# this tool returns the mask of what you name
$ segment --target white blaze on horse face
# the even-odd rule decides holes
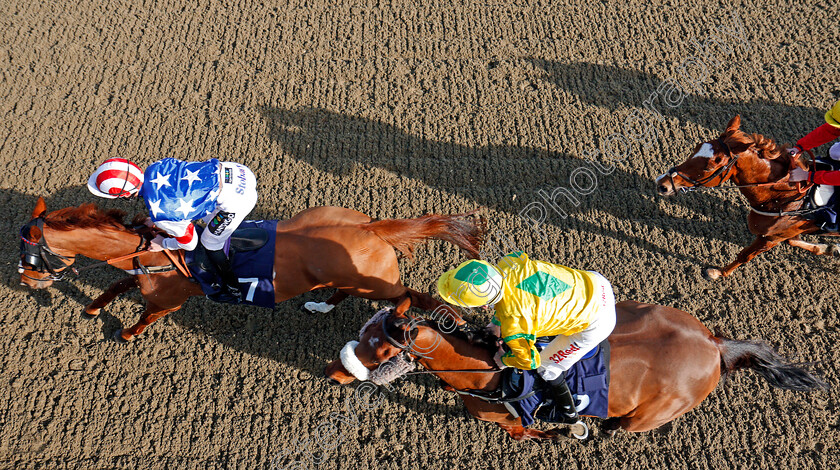
[[[380,341],[378,337],[372,336],[371,336],[368,341],[368,343],[372,348],[376,349],[377,345],[379,342]]]
[[[714,151],[711,143],[703,143],[700,148],[696,154],[691,157],[694,158],[704,158],[709,159],[714,156]]]

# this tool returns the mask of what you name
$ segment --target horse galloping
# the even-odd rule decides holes
[[[625,301],[616,305],[617,325],[610,337],[610,378],[608,417],[600,426],[603,431],[611,435],[620,428],[634,433],[654,429],[678,417],[699,405],[717,385],[722,375],[743,368],[753,369],[775,387],[792,390],[812,390],[826,386],[820,379],[796,365],[788,364],[772,347],[762,342],[733,340],[714,335],[698,320],[689,314],[670,307]],[[385,369],[394,369],[394,359],[405,357],[420,364],[455,390],[491,392],[499,388],[501,375],[494,363],[493,356],[496,350],[496,338],[474,338],[457,329],[447,332],[435,322],[410,320],[391,313],[381,319],[375,318],[366,324],[354,349],[344,348],[341,359],[330,362],[324,373],[335,384],[349,384],[357,378],[347,370],[362,367],[374,372]],[[488,402],[474,396],[459,394],[469,412],[477,419],[496,423],[515,439],[558,439],[563,435],[559,429],[547,431],[524,428],[519,417],[514,417],[503,404]],[[344,358],[348,351],[353,358]],[[344,359],[350,362],[345,368]]]
[[[483,219],[468,214],[448,215],[428,215],[413,219],[374,220],[359,212],[341,207],[317,207],[304,210],[290,219],[277,222],[273,281],[276,303],[315,289],[330,287],[338,290],[326,303],[315,304],[311,310],[326,311],[350,295],[375,300],[390,300],[402,314],[413,304],[422,309],[448,309],[430,296],[405,287],[400,281],[396,250],[411,258],[416,243],[432,238],[448,241],[476,257],[485,231]],[[44,198],[39,198],[30,221],[21,231],[21,257],[19,265],[22,285],[37,289],[46,288],[63,277],[79,255],[98,260],[109,260],[140,251],[149,241],[122,223],[123,211],[102,211],[91,203],[47,213]],[[189,297],[203,295],[201,288],[176,269],[149,275],[138,273],[114,283],[108,290],[86,307],[85,314],[94,315],[118,295],[137,286],[146,302],[146,308],[135,326],[117,331],[118,339],[131,340],[153,322],[171,312],[178,310]],[[139,271],[138,266],[150,267],[169,266],[171,261],[166,253],[145,251],[133,258],[112,263],[118,269]]]
[[[747,219],[749,229],[756,237],[752,244],[741,251],[733,262],[724,267],[707,267],[701,272],[705,278],[712,280],[728,276],[737,268],[782,242],[804,249],[816,255],[831,255],[840,258],[840,246],[810,243],[801,239],[799,235],[817,232],[821,230],[816,224],[802,216],[803,194],[796,184],[788,181],[791,168],[801,163],[789,156],[784,147],[759,134],[748,135],[740,130],[740,116],[735,116],[717,140],[697,144],[689,159],[656,178],[658,193],[666,198],[680,192],[706,187],[717,187],[731,179],[748,201],[751,209]]]

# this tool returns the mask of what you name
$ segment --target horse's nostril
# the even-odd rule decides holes
[[[340,385],[340,384],[336,379],[332,378],[328,378],[328,383],[331,385]]]
[[[658,187],[659,192],[662,193],[666,193],[668,192],[668,188],[663,184]]]

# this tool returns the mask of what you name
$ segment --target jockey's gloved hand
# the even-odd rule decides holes
[[[792,182],[804,181],[809,179],[809,171],[796,167],[790,171],[789,181]]]
[[[509,367],[502,362],[501,358],[504,353],[504,351],[503,347],[500,347],[497,351],[493,358],[494,362],[499,369],[503,369],[507,367]]]
[[[489,322],[484,328],[497,337],[500,337],[501,335],[500,325],[498,325],[492,322]]]
[[[150,241],[149,247],[148,251],[155,252],[163,251],[165,249],[163,244],[164,237],[158,234],[155,238]]]

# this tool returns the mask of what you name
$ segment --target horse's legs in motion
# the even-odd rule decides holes
[[[817,244],[803,241],[798,235],[785,241],[792,246],[804,249],[816,255],[829,255],[837,257],[840,256],[840,249],[837,245],[821,244]]]
[[[350,295],[338,289],[326,302],[306,302],[302,308],[311,313],[326,313],[330,311],[339,303],[348,297]]]
[[[108,304],[118,296],[134,288],[139,287],[135,277],[131,276],[121,280],[113,284],[101,295],[92,302],[85,308],[84,313],[90,316],[96,316],[100,313],[100,309]]]
[[[600,430],[608,437],[614,436],[617,431],[621,428],[621,423],[620,418],[616,417],[612,417],[602,421],[600,426]]]
[[[721,277],[725,277],[731,274],[735,269],[751,260],[756,256],[771,249],[783,241],[779,239],[771,239],[764,236],[758,236],[751,245],[745,248],[737,255],[736,260],[723,269],[708,267],[702,271],[703,277],[710,280],[715,280]]]
[[[116,333],[116,337],[125,341],[130,341],[143,332],[145,328],[167,314],[180,309],[180,305],[176,307],[167,309],[158,308],[148,303],[147,307],[136,324],[130,328],[119,330]]]
[[[536,429],[525,428],[520,425],[506,425],[501,423],[497,423],[501,428],[508,432],[511,437],[517,441],[532,439],[554,440],[558,440],[562,435],[561,431],[557,429],[552,429],[548,431],[543,431]]]

